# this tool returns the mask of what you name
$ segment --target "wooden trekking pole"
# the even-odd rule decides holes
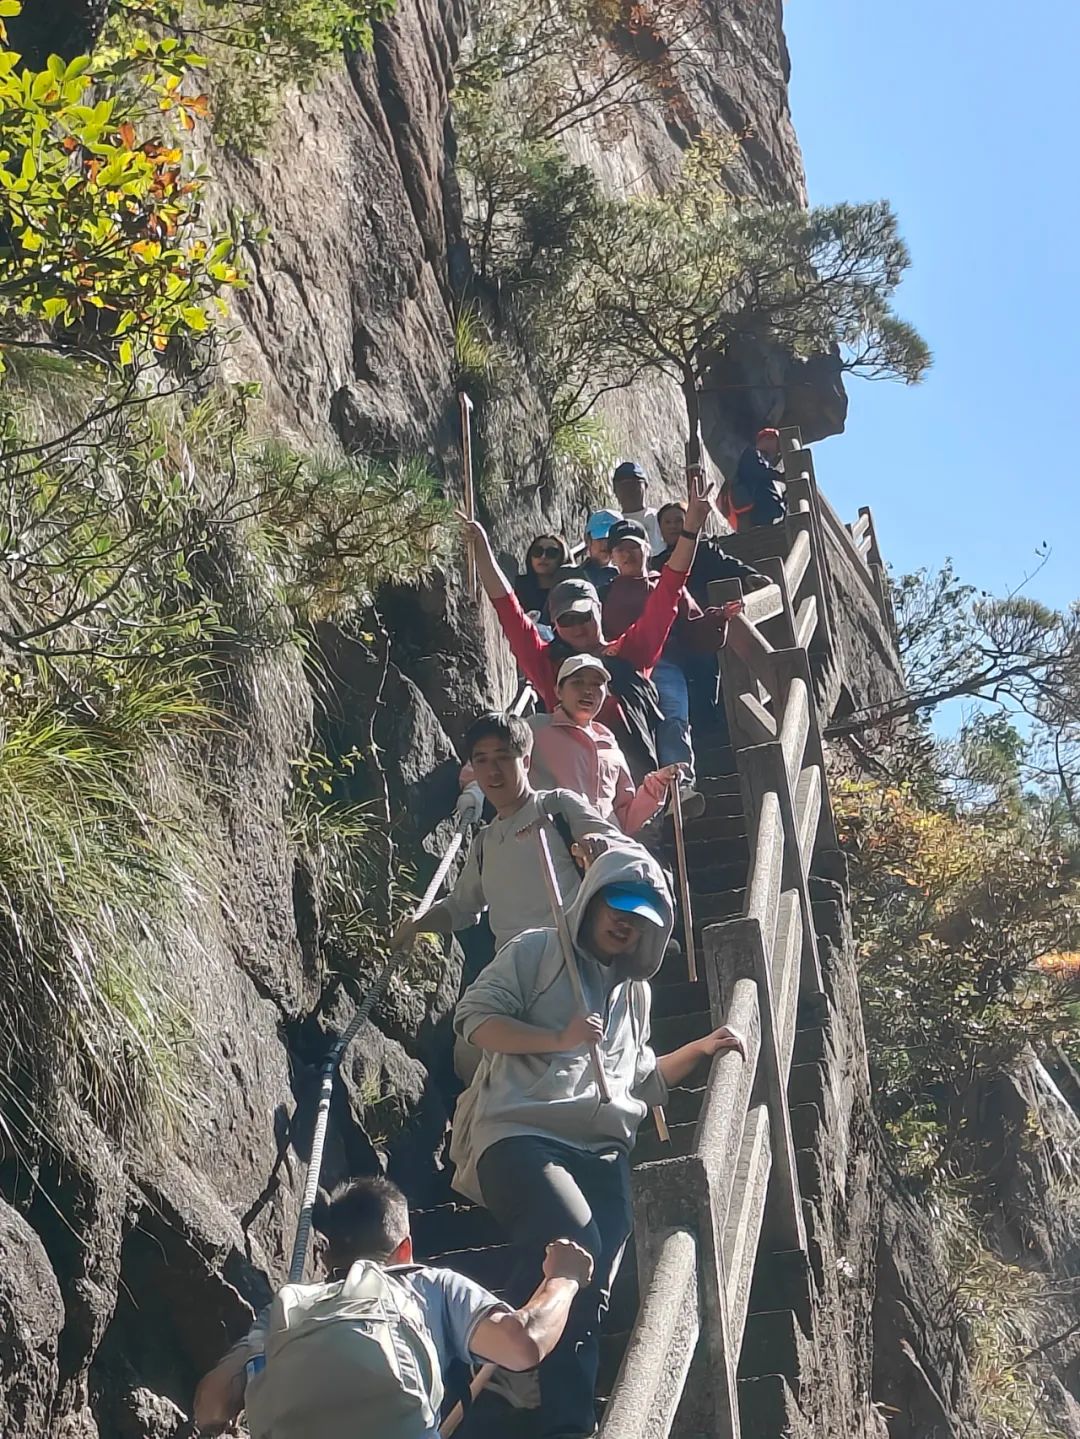
[[[670,1143],[670,1133],[666,1121],[665,1113],[662,1106],[652,1106],[652,1113],[658,1136],[662,1143]],[[571,855],[586,872],[592,863],[587,854],[581,846],[576,843],[571,846]]]
[[[449,1439],[462,1424],[465,1414],[465,1404],[460,1400],[445,1418],[439,1428],[440,1439]],[[489,1383],[498,1366],[486,1361],[472,1378],[469,1385],[470,1404]],[[527,1307],[538,1301],[546,1283],[544,1279],[528,1302]]]
[[[576,1001],[582,1014],[588,1014],[573,944],[567,923],[557,876],[552,859],[543,819],[537,822],[537,834],[542,868],[558,937]],[[589,1045],[590,1054],[601,1102],[611,1103],[611,1095],[603,1067],[598,1044]]]
[[[473,404],[469,395],[462,391],[459,395],[463,468],[463,510],[469,521],[475,521],[475,501],[473,471],[471,420]],[[478,585],[475,553],[471,542],[466,549],[467,586],[470,596],[475,601],[478,597]]]
[[[683,812],[679,776],[675,776],[672,788],[672,810],[680,900],[684,923],[688,977],[691,983],[697,982],[697,972],[693,917],[686,854]]]

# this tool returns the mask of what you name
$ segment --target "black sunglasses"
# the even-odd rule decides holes
[[[530,553],[530,558],[538,558],[557,559],[561,557],[561,551],[558,547],[550,546],[543,546],[539,547],[534,547]]]

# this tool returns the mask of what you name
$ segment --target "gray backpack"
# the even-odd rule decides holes
[[[439,1361],[418,1300],[400,1276],[373,1261],[356,1262],[344,1280],[328,1284],[283,1286],[271,1306],[265,1349],[265,1367],[250,1379],[244,1399],[252,1439],[419,1439],[436,1428],[444,1391]]]

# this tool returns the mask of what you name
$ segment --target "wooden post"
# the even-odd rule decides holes
[[[547,888],[554,921],[574,995],[580,1011],[584,1015],[588,1014],[572,939],[568,928],[557,876],[552,859],[543,820],[537,824],[537,834],[542,870]],[[603,1103],[611,1103],[611,1096],[598,1045],[594,1043],[588,1046],[600,1098]]]
[[[683,913],[687,960],[688,978],[691,983],[696,983],[698,977],[696,959],[693,915],[685,843],[682,803],[679,779],[677,776],[672,785],[672,810],[680,900]]]
[[[460,391],[459,398],[463,468],[463,507],[468,520],[475,520],[475,495],[474,491],[471,418],[473,403],[467,393]],[[478,600],[478,581],[475,556],[473,546],[468,544],[466,557],[467,587],[472,600]]]

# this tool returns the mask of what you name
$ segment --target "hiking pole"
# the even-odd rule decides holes
[[[473,404],[469,395],[462,390],[459,395],[463,468],[463,507],[469,521],[475,521],[475,501],[473,471],[471,420]],[[475,601],[478,597],[478,590],[476,560],[473,547],[470,542],[466,547],[466,564],[467,586],[470,597]]]
[[[491,1362],[485,1362],[470,1381],[468,1393],[470,1405],[490,1382],[498,1366]],[[465,1414],[465,1404],[460,1399],[443,1421],[439,1428],[440,1439],[449,1439],[456,1431],[463,1421]],[[546,1285],[546,1280],[542,1282],[524,1308],[527,1308],[538,1301]]]
[[[588,1013],[573,945],[566,919],[560,890],[542,818],[537,824],[537,834],[542,868],[557,932],[576,1001],[583,1016]],[[611,1095],[602,1063],[598,1044],[592,1043],[589,1049],[601,1102],[611,1103]]]
[[[652,1113],[658,1136],[662,1143],[670,1143],[670,1133],[666,1121],[665,1113],[662,1106],[652,1106]],[[571,846],[571,855],[581,866],[586,873],[592,862],[583,848],[576,843]]]
[[[320,1071],[320,1090],[311,1152],[289,1270],[289,1283],[301,1283],[303,1278],[315,1204],[317,1197],[335,1077],[343,1055],[369,1016],[404,956],[405,950],[391,952],[346,1029],[331,1047]],[[463,841],[470,820],[462,818],[444,855],[413,915],[414,920],[429,910]]]
[[[679,776],[676,776],[672,788],[672,812],[681,907],[683,912],[689,982],[695,983],[698,979],[696,960],[693,917],[685,845],[684,824]]]

